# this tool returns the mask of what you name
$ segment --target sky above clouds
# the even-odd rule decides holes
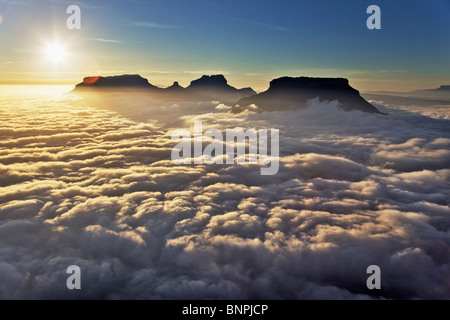
[[[138,73],[150,79],[152,83],[163,86],[177,80],[184,86],[201,74],[226,74],[231,84],[239,87],[252,86],[258,90],[266,89],[270,80],[283,75],[347,77],[353,86],[362,90],[405,90],[436,87],[449,82],[450,31],[448,25],[450,5],[446,0],[420,1],[330,1],[123,1],[55,1],[1,0],[0,5],[0,37],[2,44],[0,54],[0,83],[48,83],[75,84],[87,75],[106,74]],[[59,43],[65,47],[68,55],[65,61],[56,65],[46,61],[43,51],[51,43]],[[372,4],[380,5],[382,17],[382,30],[368,30],[366,26],[366,8]],[[66,7],[76,3],[81,9],[81,30],[68,30]]]

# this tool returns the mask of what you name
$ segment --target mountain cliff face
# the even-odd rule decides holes
[[[300,77],[296,78],[290,77],[282,77],[271,81],[270,86],[268,90],[259,94],[241,99],[232,107],[231,112],[238,113],[248,108],[253,104],[257,105],[260,110],[265,111],[274,111],[305,107],[308,100],[318,97],[321,100],[338,100],[342,109],[347,111],[356,110],[372,113],[382,113],[360,96],[359,92],[350,86],[347,79],[341,78],[320,78]]]
[[[90,77],[85,77],[82,83],[77,84],[75,90],[85,89],[119,88],[127,88],[150,89],[160,89],[155,86],[150,84],[147,79],[144,78],[139,75],[121,75],[119,76],[114,76],[104,77],[100,76]]]

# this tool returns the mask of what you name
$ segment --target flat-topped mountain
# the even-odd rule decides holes
[[[442,85],[438,88],[433,89],[429,89],[415,90],[418,91],[450,91],[450,85]]]
[[[353,110],[357,110],[370,113],[382,113],[360,96],[359,91],[350,86],[347,79],[339,78],[281,77],[270,82],[270,86],[268,90],[259,94],[240,99],[232,108],[230,112],[237,113],[249,108],[252,104],[257,105],[261,111],[275,111],[293,109],[306,106],[307,101],[317,97],[321,100],[338,100],[342,109],[348,111]]]
[[[408,92],[406,94],[425,93],[450,93],[450,85],[441,85],[440,87],[432,89],[421,89]]]
[[[119,76],[109,76],[105,77],[99,76],[89,77],[85,77],[82,82],[76,85],[75,90],[86,89],[116,88],[147,88],[156,89],[159,88],[149,83],[149,81],[139,75],[121,75]]]
[[[439,87],[432,89],[421,89],[407,92],[399,93],[398,92],[389,94],[394,95],[409,97],[436,100],[435,104],[449,105],[450,101],[450,85],[440,85]]]

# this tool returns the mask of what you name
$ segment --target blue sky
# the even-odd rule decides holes
[[[353,86],[362,90],[408,90],[433,87],[450,82],[450,0],[421,1],[417,0],[355,0],[337,1],[333,0],[275,1],[185,1],[122,1],[116,0],[100,1],[0,0],[0,43],[0,82],[77,83],[86,75],[107,75],[125,73],[139,73],[158,85],[169,85],[174,79],[185,85],[202,74],[224,73],[233,86],[251,86],[261,90],[265,89],[271,79],[282,75],[348,77]],[[68,53],[64,61],[55,65],[46,61],[43,52],[50,43],[60,43]],[[376,3],[381,9],[381,30],[366,29],[367,7]],[[76,3],[81,9],[81,30],[68,30],[66,7]]]

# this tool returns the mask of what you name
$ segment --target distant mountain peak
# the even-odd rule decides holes
[[[421,89],[408,92],[411,93],[421,93],[419,94],[428,93],[434,93],[443,94],[447,95],[450,91],[450,85],[440,85],[440,87],[432,89]]]
[[[232,86],[228,85],[226,78],[221,74],[217,75],[203,75],[201,78],[191,81],[190,85],[186,88],[187,91],[207,97],[212,99],[221,101],[225,103],[232,104],[241,98],[251,96],[257,93],[251,88],[238,89]]]
[[[228,86],[226,78],[221,74],[217,74],[219,75],[204,75],[200,78],[192,81],[191,82],[190,86],[187,88],[208,87],[226,87]]]
[[[184,90],[185,88],[179,85],[180,84],[176,81],[174,81],[172,85],[166,88],[166,90],[171,90],[171,91],[175,90],[179,91],[180,90]]]

